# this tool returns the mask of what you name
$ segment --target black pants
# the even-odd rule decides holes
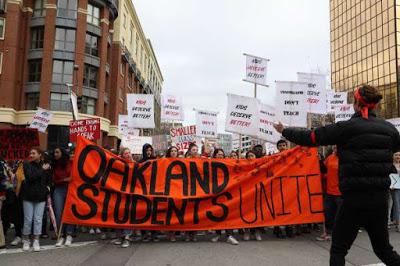
[[[342,204],[343,200],[341,196],[337,196],[328,194],[325,197],[324,201],[325,215],[325,226],[328,234],[331,234],[333,229],[334,224],[337,212]]]
[[[22,199],[16,197],[14,201],[11,203],[5,203],[3,206],[1,215],[2,215],[3,224],[4,230],[5,236],[10,227],[10,224],[13,223],[15,227],[15,236],[22,237],[23,217]]]
[[[338,265],[345,266],[345,258],[358,233],[359,228],[363,227],[368,233],[374,252],[382,262],[389,266],[396,265],[400,265],[400,257],[393,249],[389,242],[389,237],[387,225],[388,223],[388,195],[387,191],[380,191],[376,192],[354,192],[344,195],[342,205],[337,214],[332,236],[332,244],[330,254],[330,265],[334,266]]]

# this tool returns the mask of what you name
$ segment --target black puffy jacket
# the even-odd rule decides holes
[[[390,185],[390,181],[389,174],[394,172],[393,165],[393,153],[399,150],[400,140],[399,133],[393,125],[382,119],[376,117],[375,113],[370,111],[368,120],[362,118],[360,112],[356,112],[350,120],[336,123],[328,126],[315,129],[314,131],[289,128],[284,130],[282,135],[290,141],[303,146],[333,145],[337,145],[339,164],[339,184],[341,192],[344,194],[354,191],[365,191],[388,190]]]
[[[47,195],[49,192],[48,186],[50,185],[50,172],[42,169],[42,163],[28,162],[24,162],[23,166],[25,179],[22,184],[21,193],[23,200],[35,202],[41,202],[46,201]]]

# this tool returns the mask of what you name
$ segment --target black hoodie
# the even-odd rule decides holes
[[[145,162],[149,160],[156,159],[156,157],[154,155],[154,150],[151,144],[146,143],[146,144],[143,145],[142,152],[142,159],[138,162],[141,163]],[[149,148],[153,149],[152,150],[152,155],[149,157],[147,157],[146,150]]]

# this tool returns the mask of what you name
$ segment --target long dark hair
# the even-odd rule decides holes
[[[223,155],[224,153],[224,157],[225,159],[225,154],[224,150],[220,148],[216,148],[213,153],[213,156],[211,157],[216,158],[216,156],[218,153],[218,152],[222,151]]]
[[[166,156],[165,157],[167,158],[171,158],[171,153],[172,149],[176,149],[178,154],[179,151],[178,148],[175,146],[171,146],[171,148],[170,146],[166,152]]]
[[[62,168],[66,168],[66,167],[70,160],[70,156],[68,152],[63,148],[59,147],[57,147],[53,150],[59,149],[61,152],[61,158],[58,160],[56,160],[53,152],[53,163],[52,161],[53,166],[53,168],[56,164],[61,166]]]
[[[192,148],[195,147],[199,147],[194,143],[190,143],[187,151],[185,155],[185,157],[188,157],[191,152]]]

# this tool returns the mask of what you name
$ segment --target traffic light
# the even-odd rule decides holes
[[[77,96],[77,104],[78,110],[80,110],[82,106],[82,96]]]

